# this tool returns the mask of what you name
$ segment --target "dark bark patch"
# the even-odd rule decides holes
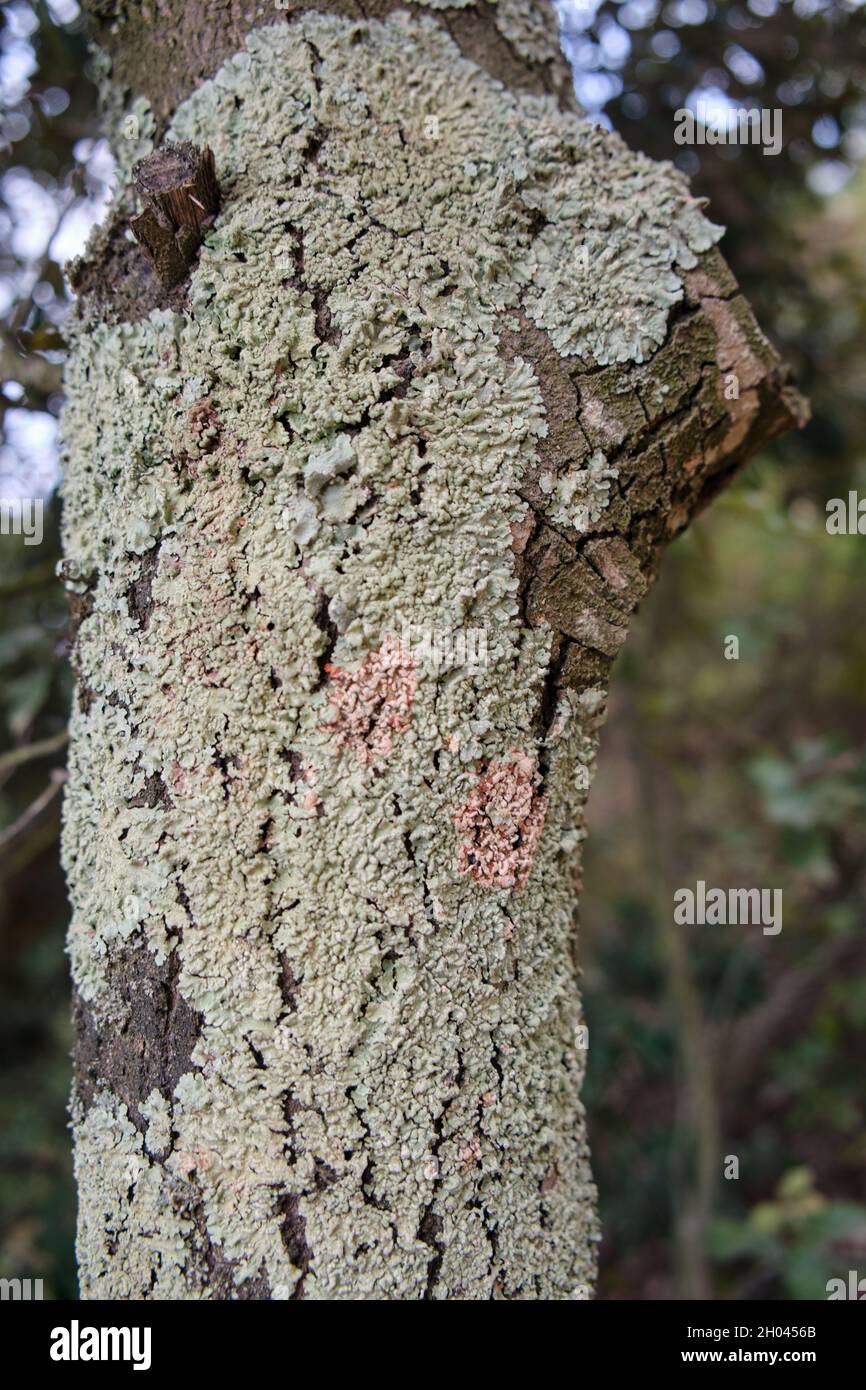
[[[73,1016],[75,1035],[75,1096],[86,1112],[101,1086],[106,1086],[126,1105],[130,1118],[143,1133],[146,1124],[140,1108],[155,1088],[169,1099],[181,1077],[192,1069],[191,1055],[201,1031],[202,1019],[181,994],[178,986],[179,964],[175,949],[161,965],[147,946],[127,946],[113,954],[106,968],[107,1000],[93,1007],[74,991]]]
[[[83,593],[67,590],[68,619],[67,628],[67,639],[70,650],[74,648],[79,629],[84,620],[92,614],[94,606],[94,595],[92,587],[88,587]],[[60,573],[62,578],[66,565],[65,561]]]
[[[139,574],[127,591],[127,602],[130,615],[143,631],[147,630],[154,608],[152,592],[153,581],[157,571],[159,555],[159,545],[157,544],[141,556]]]
[[[334,344],[339,343],[341,334],[332,326],[332,318],[327,293],[322,287],[308,284],[305,278],[305,254],[304,231],[299,227],[292,227],[291,231],[294,243],[293,253],[294,267],[293,273],[286,278],[286,283],[299,292],[310,296],[314,315],[316,335],[320,342]]]
[[[442,1217],[429,1205],[425,1210],[418,1228],[417,1237],[434,1252],[428,1263],[426,1283],[423,1300],[432,1300],[444,1254],[445,1246],[442,1236],[444,1225]]]
[[[303,1299],[304,1280],[312,1262],[312,1251],[307,1243],[305,1220],[299,1209],[299,1197],[295,1194],[286,1194],[278,1200],[277,1211],[281,1218],[281,1234],[284,1246],[291,1262],[302,1274],[292,1295],[293,1300]]]
[[[579,403],[578,392],[571,377],[568,363],[560,356],[547,334],[530,320],[523,311],[518,311],[519,330],[504,328],[499,332],[503,356],[509,361],[520,357],[534,369],[543,401],[549,433],[537,443],[537,463],[533,470],[533,476],[546,471],[556,473],[572,466],[579,466],[591,452],[578,427]]]
[[[122,322],[137,323],[146,319],[154,309],[182,310],[186,297],[186,287],[183,283],[168,290],[163,286],[156,272],[136,243],[127,239],[126,232],[132,208],[131,193],[105,226],[94,232],[87,258],[73,261],[68,272],[69,283],[78,300],[78,312],[89,322],[117,323]]]
[[[296,979],[287,956],[284,952],[278,952],[278,959],[280,968],[279,975],[279,985],[283,1001],[287,1012],[291,1013],[296,1011],[299,990],[304,978]]]
[[[318,1157],[314,1157],[314,1183],[317,1191],[323,1191],[337,1183],[338,1176],[333,1167],[324,1160]]]
[[[382,367],[388,369],[400,379],[393,387],[386,387],[380,397],[380,402],[395,399],[402,399],[406,397],[408,390],[417,370],[417,364],[408,351],[386,356],[382,359]],[[429,342],[423,342],[421,350],[425,357],[430,353],[430,346]]]
[[[145,778],[144,790],[126,802],[129,807],[152,809],[160,808],[165,809],[171,809],[173,805],[167,788],[160,774],[156,772]]]
[[[556,632],[564,634],[611,657],[615,656],[625,639],[628,609],[575,547],[545,525],[527,548],[528,580],[526,590],[526,611],[529,622],[534,626],[546,621]]]
[[[77,651],[78,632],[83,622],[92,614],[94,607],[94,594],[93,587],[89,585],[82,594],[67,588],[67,607],[68,611],[66,647],[72,669],[76,678],[79,705],[85,714],[89,711],[95,698],[95,693],[86,681],[82,679],[81,666]],[[69,579],[68,564],[64,560],[59,577]]]
[[[325,641],[317,658],[318,678],[315,690],[321,689],[327,682],[334,651],[339,636],[339,632],[329,613],[330,597],[321,589],[317,596],[317,600],[313,615],[313,621],[325,637]]]

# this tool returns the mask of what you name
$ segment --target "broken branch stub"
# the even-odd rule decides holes
[[[165,288],[173,288],[186,278],[199,246],[219,207],[219,190],[212,151],[206,146],[201,150],[189,141],[165,146],[140,161],[133,170],[136,187],[144,202],[143,210],[131,219],[130,226]]]

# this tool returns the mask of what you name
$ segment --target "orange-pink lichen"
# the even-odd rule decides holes
[[[549,797],[540,791],[541,777],[529,755],[513,749],[504,761],[491,763],[470,793],[468,799],[453,811],[452,818],[458,834],[457,869],[485,887],[519,889],[525,885],[531,871],[535,849],[543,827]]]
[[[325,668],[330,684],[329,694],[331,714],[321,727],[331,734],[337,746],[351,750],[364,766],[391,755],[394,736],[405,732],[410,726],[412,704],[418,682],[415,663],[408,649],[397,636],[388,634],[377,651],[371,654],[356,672],[348,672],[328,662]]]
[[[482,1149],[479,1136],[475,1133],[459,1147],[457,1157],[459,1166],[465,1171],[475,1167],[481,1163],[482,1157]]]

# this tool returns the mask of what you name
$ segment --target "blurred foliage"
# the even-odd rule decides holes
[[[29,547],[13,535],[0,536],[0,1053],[4,1070],[0,1090],[0,1275],[43,1278],[45,1297],[75,1298],[73,1185],[66,1112],[69,1083],[69,991],[64,945],[67,905],[58,859],[59,787],[51,772],[64,764],[62,741],[72,692],[66,648],[66,602],[54,574],[59,555],[57,504],[46,502],[43,544]],[[0,419],[0,497],[39,496],[52,486],[57,476],[56,420],[61,404],[59,385],[63,323],[68,302],[61,269],[104,198],[105,148],[97,139],[94,87],[86,73],[83,29],[73,0],[57,0],[56,5],[4,5],[0,50]],[[11,751],[22,754],[47,741],[51,750],[11,766],[5,761]]]
[[[603,1221],[601,1296],[652,1298],[690,1295],[696,1258],[709,1291],[723,1298],[824,1298],[826,1280],[866,1266],[866,1135],[862,1065],[866,1027],[866,951],[862,939],[866,834],[866,627],[859,611],[866,573],[863,538],[826,534],[824,502],[866,484],[863,444],[866,359],[866,16],[858,4],[807,0],[712,4],[707,0],[560,0],[559,9],[583,105],[653,157],[676,159],[728,231],[723,247],[769,334],[795,367],[816,411],[812,425],[759,459],[671,551],[619,664],[591,804],[580,939],[590,1044],[586,1098]],[[4,1073],[0,1101],[0,1274],[44,1277],[48,1296],[73,1296],[73,1197],[65,1109],[69,1080],[64,891],[57,861],[59,744],[70,696],[62,595],[51,579],[59,553],[55,515],[39,548],[0,538],[0,1024]],[[0,345],[2,356],[0,495],[52,486],[56,468],[55,426],[66,297],[60,270],[102,205],[111,164],[97,128],[76,0],[31,4],[6,4],[0,44]],[[672,113],[698,96],[783,108],[785,151],[775,158],[752,146],[676,147]],[[714,886],[783,888],[785,924],[777,937],[750,926],[671,928],[674,890],[701,879]],[[700,1248],[689,1250],[690,1214],[702,1211]],[[708,1106],[695,1105],[695,1076],[709,1076]],[[52,749],[8,767],[1,759],[46,744]],[[700,1155],[711,1152],[716,1180],[700,1179]],[[739,1178],[724,1179],[723,1156],[739,1157]],[[724,659],[725,637],[739,636],[739,660]]]
[[[670,552],[657,587],[635,625],[617,673],[590,809],[590,834],[585,854],[581,939],[590,1045],[586,1103],[606,1231],[603,1289],[609,1296],[660,1296],[689,1292],[677,1280],[667,1241],[688,1181],[680,1169],[695,1140],[681,1100],[686,1054],[701,1045],[712,1064],[719,1128],[715,1212],[724,1219],[728,1244],[711,1248],[715,1292],[724,1297],[803,1297],[809,1253],[813,1256],[810,1297],[823,1297],[827,1259],[841,1276],[856,1265],[818,1222],[798,1233],[781,1228],[773,1261],[751,1241],[755,1215],[789,1169],[808,1165],[822,1199],[866,1224],[866,1138],[862,1058],[866,1025],[866,945],[862,938],[866,836],[866,734],[862,712],[866,673],[866,629],[860,617],[866,563],[860,538],[827,535],[823,512],[802,498],[786,505],[787,480],[782,467],[768,458],[750,470]],[[687,928],[690,973],[700,1006],[701,1036],[696,1038],[674,1007],[664,942],[675,890],[702,879],[710,886],[782,888],[783,930],[773,937],[750,925]],[[731,1154],[740,1160],[738,1180],[724,1180],[722,1157]],[[738,1230],[743,1242],[736,1266],[721,1260]],[[725,659],[725,638],[739,636],[739,660]]]
[[[74,1297],[75,1281],[72,1252],[74,1205],[65,1110],[69,1081],[69,995],[63,943],[67,909],[58,859],[59,784],[51,781],[51,769],[63,764],[62,738],[72,688],[65,643],[66,603],[53,571],[59,545],[56,516],[47,514],[44,544],[27,548],[20,539],[5,535],[0,542],[0,1053],[4,1062],[0,1093],[0,1271],[8,1276],[44,1278],[46,1297]],[[53,749],[11,767],[3,763],[10,750],[31,751],[47,740]]]
[[[636,148],[679,165],[727,232],[723,248],[763,325],[811,397],[814,419],[806,430],[775,445],[673,548],[619,663],[590,811],[580,935],[591,1046],[586,1096],[604,1229],[601,1293],[610,1297],[688,1296],[694,1292],[678,1246],[702,1146],[717,1156],[704,1251],[707,1288],[720,1297],[824,1298],[826,1279],[866,1261],[866,1136],[862,1071],[866,994],[862,933],[866,836],[866,631],[860,605],[866,573],[863,537],[826,534],[825,502],[866,484],[863,444],[866,398],[866,14],[859,5],[807,0],[712,4],[705,0],[562,1],[559,7],[580,101]],[[690,928],[686,963],[672,963],[668,936],[673,892],[702,878],[709,885],[782,887],[785,925],[777,938],[748,927]],[[676,146],[673,113],[698,102],[781,108],[785,145],[778,157],[752,145]],[[817,1207],[799,1220],[789,1213],[768,1229],[768,1208],[782,1213],[788,1175],[807,1171]],[[697,1052],[711,1069],[716,1140],[708,1116],[689,1101],[687,1078]],[[722,1177],[725,1154],[740,1158],[739,1179]],[[727,635],[740,638],[739,660],[724,659]]]
[[[840,1256],[844,1250],[853,1265],[866,1251],[866,1213],[862,1206],[842,1201],[829,1201],[815,1190],[809,1168],[794,1168],[783,1175],[771,1199],[755,1205],[744,1222],[718,1218],[712,1233],[711,1250],[720,1262],[740,1267],[753,1281],[778,1285],[791,1300],[825,1299],[828,1279],[847,1276],[840,1274]]]

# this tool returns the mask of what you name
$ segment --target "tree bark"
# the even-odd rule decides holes
[[[76,1079],[73,1099],[82,1295],[101,1298],[566,1299],[590,1296],[599,1236],[579,1091],[586,1053],[575,954],[579,846],[610,667],[665,547],[757,447],[802,418],[803,408],[714,246],[719,236],[671,167],[655,165],[575,115],[551,12],[527,0],[452,6],[320,0],[284,8],[208,3],[131,7],[93,1],[96,36],[107,52],[106,96],[123,176],[113,216],[72,276],[80,297],[67,378],[64,572],[77,615],[75,704],[63,843],[73,909],[69,940],[75,988]],[[134,163],[166,140],[213,150],[221,205],[185,280],[166,285],[132,238]]]

